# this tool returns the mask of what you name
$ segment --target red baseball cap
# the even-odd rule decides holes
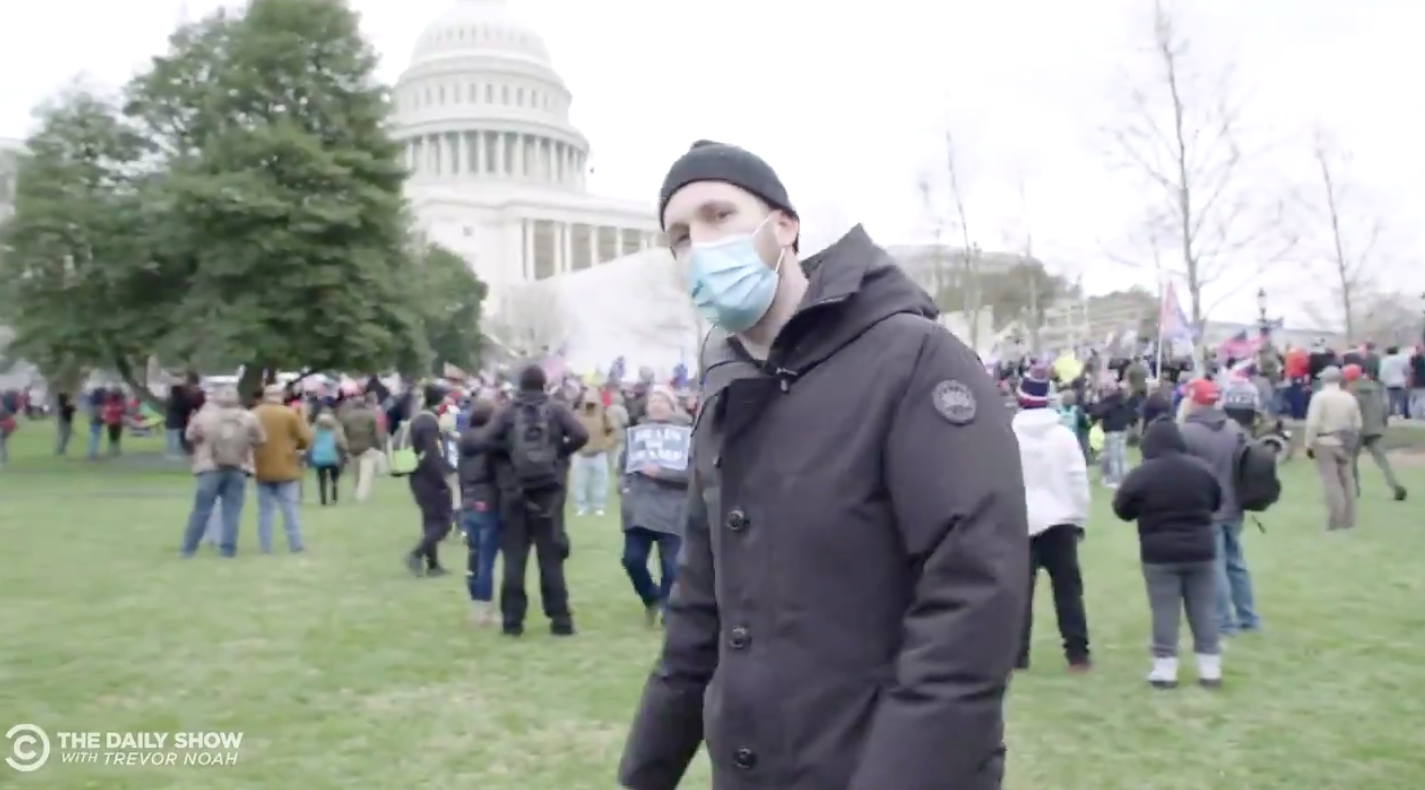
[[[1215,382],[1208,379],[1200,378],[1192,381],[1188,387],[1188,396],[1194,404],[1205,406],[1215,405],[1220,400],[1220,389]]]
[[[1356,364],[1348,364],[1342,370],[1342,377],[1344,381],[1351,382],[1361,378],[1363,374],[1363,370],[1361,366]]]

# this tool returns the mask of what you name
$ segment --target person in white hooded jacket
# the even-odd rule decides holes
[[[1017,395],[1020,408],[1012,423],[1018,441],[1025,482],[1031,557],[1029,606],[1017,668],[1027,669],[1029,664],[1035,580],[1041,567],[1050,577],[1059,632],[1070,671],[1081,672],[1090,668],[1089,636],[1077,546],[1084,533],[1090,505],[1090,493],[1087,466],[1076,435],[1062,423],[1050,405],[1051,386],[1046,370],[1033,368],[1020,383]]]

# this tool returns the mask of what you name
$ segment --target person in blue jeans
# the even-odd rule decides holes
[[[494,570],[500,541],[499,493],[486,429],[495,411],[494,403],[480,398],[469,405],[457,445],[457,476],[461,497],[460,528],[465,537],[468,551],[466,581],[471,603],[471,624],[482,627],[493,625],[499,619],[493,606]]]
[[[220,529],[217,543],[220,556],[235,557],[239,523],[244,504],[247,479],[252,470],[253,449],[266,441],[265,433],[257,418],[241,406],[235,388],[230,387],[215,393],[213,399],[193,417],[186,430],[186,437],[193,447],[192,466],[195,478],[194,501],[183,536],[180,552],[183,557],[192,557],[204,536],[216,508],[220,507]]]
[[[1222,490],[1221,505],[1213,516],[1216,547],[1215,567],[1217,579],[1216,600],[1220,634],[1230,637],[1240,631],[1256,631],[1262,626],[1255,608],[1252,581],[1242,548],[1241,538],[1243,515],[1235,487],[1237,450],[1245,435],[1245,429],[1221,408],[1222,391],[1216,383],[1207,379],[1197,379],[1190,383],[1185,394],[1185,408],[1181,432],[1189,453],[1205,462],[1217,478]]]
[[[618,467],[623,472],[620,483],[622,524],[624,535],[624,544],[621,562],[644,609],[646,621],[651,625],[656,622],[668,598],[675,580],[677,557],[680,549],[689,480],[685,464],[673,465],[665,458],[658,464],[645,464],[629,470],[626,443]],[[670,389],[655,386],[649,391],[642,425],[659,424],[675,425],[690,433],[687,417],[677,410],[675,397]],[[658,554],[660,577],[656,585],[647,565],[655,547]]]
[[[86,401],[87,405],[86,409],[89,419],[89,424],[86,456],[87,460],[97,460],[104,430],[102,411],[108,392],[102,387],[97,387],[88,394]]]
[[[1228,636],[1241,632],[1252,632],[1260,629],[1260,619],[1255,609],[1252,580],[1246,563],[1241,541],[1242,521],[1214,524],[1214,532],[1216,543],[1216,606],[1219,623],[1219,633]]]

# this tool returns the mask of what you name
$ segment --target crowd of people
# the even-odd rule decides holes
[[[1382,463],[1396,500],[1406,499],[1379,443],[1389,419],[1424,412],[1425,364],[1417,350],[1274,351],[1268,340],[1247,360],[1227,359],[1207,370],[1147,359],[1089,359],[1066,376],[1052,361],[1025,359],[990,367],[939,323],[933,302],[859,226],[813,257],[800,258],[800,217],[775,169],[745,149],[701,140],[670,167],[659,194],[658,215],[675,257],[688,273],[690,300],[715,326],[700,351],[696,392],[677,392],[643,373],[636,385],[571,386],[532,362],[505,381],[430,381],[391,388],[377,378],[317,395],[273,381],[250,408],[232,386],[178,385],[168,399],[168,451],[190,458],[196,489],[180,552],[190,558],[208,535],[222,557],[234,557],[248,479],[257,490],[259,548],[271,552],[273,517],[281,512],[289,552],[303,551],[298,505],[306,467],[316,468],[319,502],[335,503],[347,468],[359,502],[380,473],[403,477],[419,515],[420,537],[402,561],[420,579],[448,575],[439,550],[453,531],[465,538],[471,621],[518,638],[526,629],[528,555],[535,554],[542,607],[555,636],[576,633],[563,566],[573,550],[565,513],[602,515],[616,487],[624,538],[623,565],[648,622],[663,626],[663,646],[644,687],[618,770],[619,783],[632,790],[674,790],[700,747],[707,747],[715,790],[944,787],[995,790],[1005,774],[1004,699],[1012,675],[1029,669],[1037,571],[1048,573],[1067,670],[1088,673],[1095,664],[1078,551],[1091,526],[1093,460],[1116,518],[1137,524],[1150,642],[1147,683],[1162,690],[1177,686],[1179,629],[1186,618],[1199,685],[1223,684],[1223,641],[1264,629],[1243,541],[1244,524],[1279,501],[1282,415],[1302,420],[1300,442],[1326,489],[1328,531],[1354,528],[1361,452]]]

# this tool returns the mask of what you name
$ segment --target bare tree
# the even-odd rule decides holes
[[[933,170],[923,173],[917,184],[933,237],[932,275],[937,303],[944,301],[947,291],[958,295],[955,305],[964,315],[970,336],[968,340],[972,348],[978,348],[978,330],[983,307],[980,277],[980,250],[974,242],[968,224],[964,186],[954,135],[948,128],[944,135],[944,161],[938,166],[944,169],[937,174]],[[949,251],[945,245],[946,235],[955,231],[961,246],[958,251]],[[940,304],[942,309],[948,309],[949,305]]]
[[[495,301],[495,308],[484,322],[485,333],[512,356],[526,359],[541,356],[569,340],[569,318],[557,281],[543,281],[514,287]]]
[[[1383,224],[1380,218],[1350,213],[1351,190],[1346,181],[1351,158],[1349,153],[1334,143],[1324,130],[1318,129],[1314,137],[1313,155],[1320,179],[1319,204],[1318,209],[1327,221],[1331,233],[1327,245],[1341,323],[1348,340],[1359,340],[1361,310],[1374,291],[1378,244],[1382,238]]]
[[[1196,61],[1194,49],[1164,0],[1154,0],[1151,57],[1155,66],[1150,81],[1136,83],[1129,92],[1130,114],[1109,132],[1122,164],[1145,179],[1155,194],[1146,217],[1155,230],[1171,237],[1181,269],[1174,272],[1186,279],[1191,323],[1199,326],[1219,301],[1206,305],[1203,292],[1211,286],[1223,300],[1258,278],[1265,269],[1282,261],[1294,247],[1296,239],[1284,227],[1287,202],[1254,182],[1257,156],[1241,145],[1245,126],[1230,67],[1204,68]],[[1228,274],[1241,275],[1240,281],[1218,286]]]
[[[1040,331],[1043,325],[1045,305],[1040,302],[1053,295],[1041,293],[1040,277],[1034,276],[1033,267],[1040,264],[1033,256],[1033,224],[1030,215],[1027,188],[1022,175],[1016,179],[1020,218],[1017,228],[1006,230],[1005,241],[1010,248],[1019,250],[1020,268],[1028,275],[1022,278],[1027,291],[1027,298],[1021,320],[1029,333],[1030,350],[1037,354],[1040,350]]]
[[[649,276],[649,307],[651,320],[644,325],[648,334],[662,340],[671,335],[681,340],[691,335],[696,346],[691,351],[694,355],[712,327],[704,315],[692,305],[689,284],[684,267],[679,265],[672,253],[665,250],[646,263]]]

